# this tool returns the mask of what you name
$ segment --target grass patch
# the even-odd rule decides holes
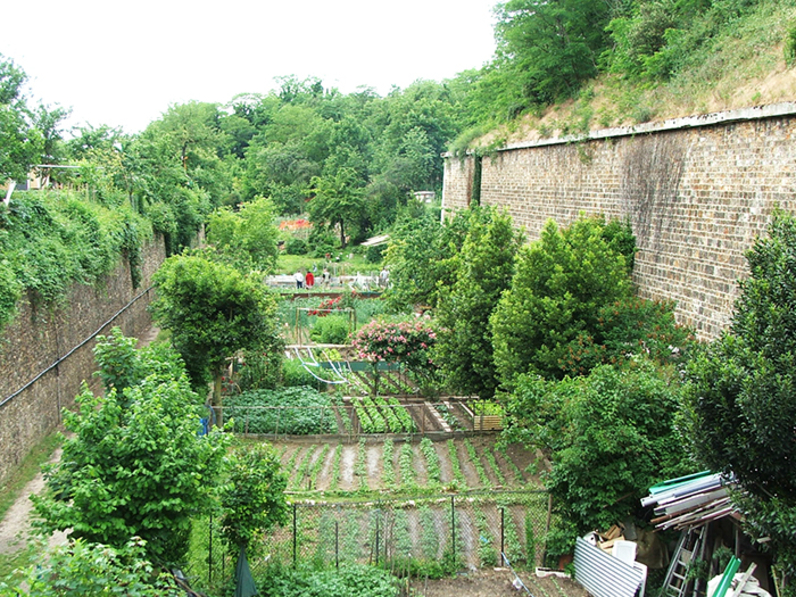
[[[56,449],[61,443],[61,434],[54,433],[40,441],[24,459],[19,469],[11,475],[9,479],[0,487],[0,521],[4,518],[8,511],[21,494],[24,488],[41,470],[41,466],[46,463]]]
[[[16,580],[15,571],[28,567],[41,556],[40,549],[30,542],[27,546],[10,554],[0,554],[0,580]]]

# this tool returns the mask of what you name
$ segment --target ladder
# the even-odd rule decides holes
[[[704,540],[705,527],[701,527],[698,531],[683,531],[675,551],[660,593],[660,597],[686,597],[690,592],[691,597],[698,597],[698,584],[687,578],[690,568],[696,554],[700,555],[704,546]]]

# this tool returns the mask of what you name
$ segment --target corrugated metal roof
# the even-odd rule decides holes
[[[630,565],[582,539],[578,538],[576,543],[574,560],[575,570],[575,579],[588,591],[596,597],[634,597],[642,583],[644,579],[644,572],[640,569]]]

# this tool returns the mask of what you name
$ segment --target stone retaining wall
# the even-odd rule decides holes
[[[116,325],[128,336],[136,337],[149,329],[151,322],[147,307],[152,297],[151,278],[165,257],[163,240],[159,238],[144,248],[142,280],[139,289],[133,289],[128,263],[120,264],[116,271],[97,286],[73,285],[61,308],[53,310],[35,309],[27,299],[20,300],[15,320],[0,335],[0,462],[0,485],[40,440],[57,427],[61,420],[61,409],[71,407],[83,381],[88,382],[95,389],[99,388],[98,382],[92,375],[95,369],[93,350],[95,333],[106,334]]]
[[[530,240],[537,240],[544,223],[551,218],[565,227],[582,213],[629,219],[639,246],[633,278],[644,298],[676,300],[678,320],[694,327],[700,339],[714,339],[729,323],[739,278],[746,274],[745,253],[765,230],[775,205],[792,212],[796,207],[796,103],[787,103],[623,129],[598,130],[581,139],[553,139],[509,147],[481,159],[480,204],[506,207],[516,225],[524,227]],[[477,158],[469,156],[463,160],[449,156],[446,161],[443,201],[445,213],[465,208],[473,195],[472,182]]]

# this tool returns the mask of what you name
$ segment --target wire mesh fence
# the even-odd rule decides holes
[[[513,565],[533,567],[542,563],[545,549],[543,540],[550,523],[549,494],[544,491],[494,491],[429,497],[382,499],[353,502],[296,502],[291,505],[289,523],[269,533],[251,551],[249,563],[255,577],[270,565],[296,566],[306,564],[318,567],[337,567],[350,563],[378,564],[398,574],[409,574],[446,562],[456,567],[473,569],[496,566],[501,562],[500,554],[504,552]],[[199,582],[217,586],[227,583],[233,576],[235,562],[231,553],[222,543],[216,521],[211,518],[195,528],[191,546],[191,563],[186,572]]]

